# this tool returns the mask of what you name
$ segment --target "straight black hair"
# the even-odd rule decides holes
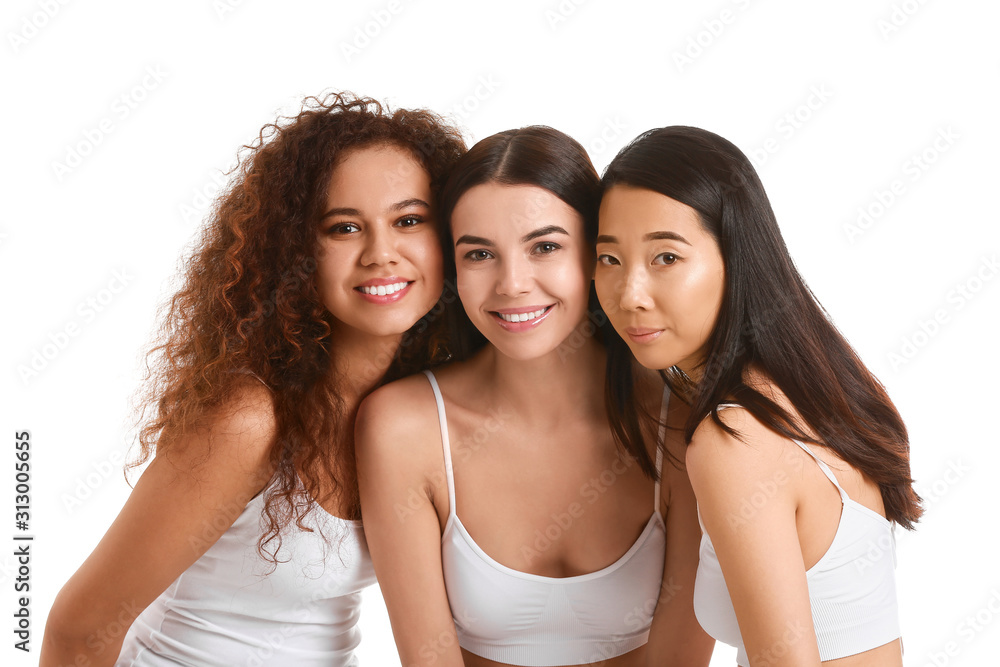
[[[910,475],[908,438],[905,425],[885,390],[833,324],[794,266],[761,182],[750,161],[734,144],[715,134],[695,127],[673,126],[646,131],[621,150],[608,167],[602,181],[604,192],[618,184],[651,190],[694,208],[704,229],[717,241],[724,262],[725,280],[723,299],[699,381],[694,383],[676,367],[659,371],[670,389],[690,402],[692,409],[683,434],[688,444],[697,426],[707,417],[733,436],[741,437],[719,419],[718,406],[724,402],[738,403],[769,428],[786,437],[828,447],[879,485],[888,518],[910,530],[923,512]],[[653,466],[641,437],[635,403],[630,350],[617,334],[607,336],[608,358],[606,401],[615,439],[649,471]],[[762,371],[787,397],[816,438],[811,438],[789,412],[744,382],[750,369]]]

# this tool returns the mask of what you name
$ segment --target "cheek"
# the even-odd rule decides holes
[[[325,248],[320,248],[317,253],[317,265],[315,273],[315,281],[317,290],[321,298],[326,301],[335,285],[339,280],[338,268],[343,266],[343,259],[337,253]]]
[[[481,269],[477,270],[469,270],[458,263],[456,275],[456,290],[460,300],[467,312],[471,314],[475,309],[472,305],[482,300],[486,276],[486,271]]]
[[[676,305],[683,308],[689,315],[687,319],[690,334],[706,340],[714,328],[721,305],[723,286],[723,279],[718,269],[712,266],[689,277],[681,292],[686,297]]]
[[[416,255],[413,260],[414,264],[418,266],[423,278],[430,284],[436,286],[438,292],[443,285],[443,257],[441,249],[436,237],[429,237],[417,250]]]

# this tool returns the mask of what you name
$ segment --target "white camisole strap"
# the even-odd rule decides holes
[[[444,460],[448,490],[449,498],[449,517],[456,514],[455,490],[452,458],[450,448],[450,441],[443,397],[436,379],[430,370],[422,371],[429,379],[435,398],[441,434]]]
[[[849,500],[849,496],[839,483],[832,471],[827,464],[811,451],[811,449],[803,443],[797,440],[792,441],[805,451],[810,457],[814,459],[824,474],[836,487],[843,501]],[[733,407],[743,407],[738,404],[730,403],[720,403],[716,409],[723,409]]]
[[[792,440],[814,459],[824,474],[837,488],[843,502],[849,501],[849,496],[839,483],[829,466],[814,453],[803,443],[797,440]]]
[[[456,513],[455,491],[453,465],[450,447],[450,441],[444,402],[440,389],[435,376],[430,370],[423,370],[430,383],[435,397],[441,435],[443,452],[449,498],[449,518]],[[662,479],[663,447],[665,433],[667,412],[669,403],[669,389],[665,388],[661,402],[661,406],[655,465]],[[657,480],[654,486],[654,512],[660,515],[660,495],[661,481]]]
[[[659,515],[660,513],[660,503],[663,457],[663,450],[665,446],[665,434],[670,392],[669,388],[665,387],[661,401],[661,408],[659,418],[659,423],[658,434],[656,442],[656,453],[655,466],[658,474],[658,478],[655,482],[654,487],[654,512]]]

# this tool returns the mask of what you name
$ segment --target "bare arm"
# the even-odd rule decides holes
[[[661,488],[662,497],[661,510],[664,514],[666,529],[666,552],[663,580],[647,646],[648,664],[657,667],[708,667],[715,642],[701,627],[694,614],[693,592],[698,563],[701,532],[698,522],[695,498],[687,473],[668,462],[663,465]],[[680,461],[684,460],[685,447],[680,434],[672,433],[666,438],[666,446]]]
[[[249,385],[206,429],[172,445],[166,452],[157,455],[142,475],[127,502],[97,547],[60,591],[49,614],[41,648],[40,667],[76,664],[113,665],[120,653],[125,631],[112,635],[111,629],[130,626],[137,616],[228,529],[269,477],[268,452],[274,435],[273,412],[270,394],[262,385]]]
[[[371,394],[361,405],[356,422],[356,448],[364,527],[374,566],[386,603],[401,663],[406,667],[427,665],[460,667],[463,663],[445,587],[441,558],[441,526],[433,502],[432,479],[436,471],[443,471],[440,434],[432,397],[429,404],[416,402],[413,397],[420,388],[415,378],[388,385]]]
[[[805,569],[795,521],[799,489],[784,450],[791,443],[766,428],[742,409],[728,409],[722,417],[743,434],[747,442],[740,442],[707,420],[699,427],[687,452],[687,467],[705,527],[714,545],[732,601],[751,666],[766,665],[773,667],[819,667],[820,659],[812,621]],[[740,510],[746,500],[760,495],[761,483],[777,490],[764,503],[754,502],[754,513],[749,516]]]

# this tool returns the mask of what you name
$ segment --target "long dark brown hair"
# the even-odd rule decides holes
[[[147,356],[148,373],[141,397],[139,452],[128,468],[134,468],[206,424],[215,410],[227,404],[252,373],[272,390],[277,433],[269,453],[275,476],[264,497],[265,529],[257,545],[261,555],[274,562],[284,528],[294,521],[299,528],[315,504],[307,502],[297,481],[300,475],[306,489],[332,488],[331,496],[344,500],[353,519],[360,515],[352,437],[337,378],[331,376],[331,358],[338,353],[331,335],[332,317],[319,298],[313,276],[317,263],[317,231],[333,169],[349,150],[391,144],[409,152],[429,173],[435,193],[466,148],[459,130],[425,110],[391,110],[374,100],[345,93],[306,98],[298,115],[266,125],[252,144],[242,147],[228,186],[215,203],[205,229],[184,263],[184,284],[165,307],[157,344]],[[382,382],[406,375],[447,356],[440,308],[436,307],[405,334],[399,348],[387,352],[392,364]]]
[[[598,225],[597,217],[601,194],[600,178],[583,146],[566,134],[547,126],[536,125],[499,132],[476,143],[456,165],[440,195],[440,212],[443,230],[441,235],[446,282],[454,284],[456,273],[454,240],[451,229],[451,215],[461,196],[475,186],[490,183],[509,185],[532,185],[549,191],[572,208],[582,217],[585,237],[589,246],[593,246],[596,240]],[[452,344],[456,360],[466,358],[485,344],[486,339],[470,322],[460,307],[456,312]],[[592,319],[606,324],[606,318],[593,317],[594,312],[603,315],[591,287],[590,304]]]
[[[734,144],[711,132],[692,127],[674,126],[647,131],[621,150],[604,173],[603,188],[624,185],[652,190],[693,208],[720,248],[725,270],[724,295],[700,378],[696,384],[675,368],[660,371],[671,389],[691,402],[691,411],[684,433],[687,443],[706,416],[734,437],[741,437],[718,417],[720,403],[738,403],[769,428],[786,437],[825,446],[879,485],[888,519],[910,529],[923,513],[910,476],[908,435],[904,423],[885,390],[833,324],[794,266],[760,179],[746,156]],[[616,333],[608,339],[607,406],[616,440],[655,475],[639,431],[639,416],[633,400],[632,356],[625,342]],[[761,371],[786,395],[803,422],[745,382],[749,369]],[[807,436],[803,424],[817,436]]]

